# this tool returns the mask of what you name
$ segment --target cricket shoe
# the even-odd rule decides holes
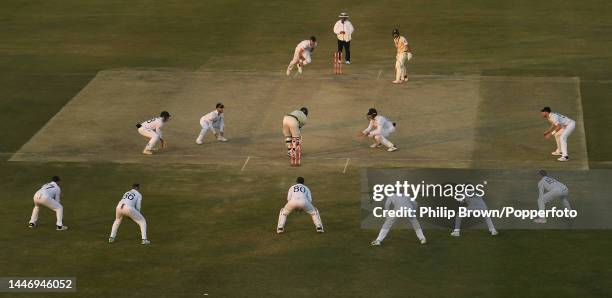
[[[36,227],[36,223],[28,223],[28,228],[35,228]]]
[[[290,76],[291,74],[291,68],[287,68],[286,73],[287,76]]]
[[[378,143],[373,143],[375,144],[370,145],[370,148],[380,148],[382,145]]]
[[[303,73],[303,67],[299,64],[297,65],[298,73],[301,74]]]
[[[569,161],[569,157],[567,156],[562,156],[557,159],[557,160],[561,162],[564,162]]]
[[[149,240],[145,239],[144,238],[141,242],[142,245],[150,245],[151,243]]]
[[[226,142],[229,140],[224,137],[218,137],[217,140],[221,142]]]
[[[544,218],[536,218],[535,220],[534,218],[534,223],[536,223],[543,224],[547,222],[548,221]]]
[[[150,150],[145,149],[142,153],[145,155],[153,155],[153,152]]]
[[[386,150],[389,152],[393,152],[399,149],[394,146],[391,147]]]
[[[497,236],[498,235],[498,231],[497,230],[493,230],[491,231],[490,232],[491,236]]]
[[[420,244],[424,245],[424,244],[428,243],[427,242],[426,238],[422,238],[424,239],[420,239]]]
[[[460,235],[460,230],[453,230],[453,231],[450,235],[454,237],[459,237]]]
[[[348,65],[352,64],[349,62],[351,61],[346,60],[348,61],[344,62]]]
[[[277,228],[277,234],[281,234],[284,233],[284,228]]]
[[[381,245],[381,241],[377,240],[375,240],[371,242],[371,245],[374,246],[379,246]]]
[[[110,237],[109,236],[108,241],[109,243],[113,243],[115,239],[116,238]]]
[[[552,152],[551,151],[551,155],[557,156],[561,156],[562,154],[563,153],[557,150]]]
[[[323,227],[317,227],[316,230],[317,233],[324,233],[324,231]]]
[[[68,226],[64,226],[66,225],[62,226],[56,226],[56,230],[59,231],[63,231],[68,230]]]
[[[198,139],[197,141],[196,139],[195,143],[198,145],[202,145],[203,143],[203,141]]]
[[[400,84],[404,82],[401,80],[396,80],[391,82],[394,84]]]

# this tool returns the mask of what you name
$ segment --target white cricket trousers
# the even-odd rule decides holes
[[[567,188],[563,189],[554,189],[544,194],[540,197],[538,199],[538,206],[540,211],[544,211],[545,209],[545,205],[553,200],[558,198],[561,199],[562,203],[566,209],[571,210],[571,206],[568,199],[569,193],[567,189]]]
[[[160,139],[160,135],[155,131],[141,127],[139,129],[138,127],[138,132],[143,136],[150,139],[149,140],[149,141],[145,148],[145,150],[153,150]]]
[[[412,59],[412,53],[404,52],[396,54],[396,62],[395,66],[396,70],[396,80],[399,81],[403,79],[407,74],[407,70],[406,66],[408,61]]]
[[[63,206],[57,201],[53,199],[41,195],[39,190],[34,196],[33,199],[34,203],[34,207],[32,213],[31,218],[29,223],[33,223],[36,224],[38,220],[39,214],[40,206],[44,206],[56,212],[56,226],[63,226]]]
[[[387,129],[383,129],[380,134],[371,134],[368,136],[374,139],[376,144],[382,144],[387,147],[390,148],[394,146],[395,145],[386,138],[392,133],[395,132],[395,127],[392,126],[391,128]]]
[[[486,216],[488,217],[484,217],[484,220],[486,224],[489,231],[491,232],[496,231],[495,227],[490,217]],[[462,216],[461,218],[458,214],[455,218],[455,225],[454,229],[456,230],[460,230],[461,228]],[[472,208],[468,207],[468,210],[487,210],[487,208],[485,207],[480,207]]]
[[[201,130],[196,140],[197,143],[199,143],[203,142],[205,135],[206,134],[208,130],[212,130],[213,134],[217,135],[215,128],[211,122],[200,120]]]
[[[290,199],[286,204],[280,211],[277,228],[284,228],[286,221],[288,215],[294,210],[302,210],[306,212],[311,215],[312,220],[315,227],[322,227],[322,222],[318,210],[314,207],[310,201],[303,199]]]
[[[380,231],[376,240],[382,242],[386,237],[393,225],[397,221],[398,217],[386,217],[383,225]],[[407,219],[409,220],[418,239],[420,240],[425,239],[422,229],[416,217],[408,217]],[[409,207],[412,209],[416,209],[416,205],[415,207]]]
[[[557,145],[557,151],[561,151],[562,155],[566,157],[569,156],[568,150],[567,147],[567,140],[569,136],[574,130],[576,125],[575,121],[571,121],[568,125],[564,127],[555,134],[555,137]]]
[[[128,217],[138,224],[141,231],[141,235],[142,239],[147,239],[147,224],[145,219],[139,211],[132,207],[126,204],[120,203],[116,208],[116,218],[113,224],[111,232],[110,237],[115,238],[117,234],[118,229],[121,224],[122,220],[124,216]]]
[[[311,54],[310,51],[304,50],[300,56],[300,49],[296,48],[294,55],[288,67],[291,70],[297,64],[301,62],[301,65],[304,66],[311,63],[312,62],[311,58]],[[303,56],[303,60],[301,56]]]

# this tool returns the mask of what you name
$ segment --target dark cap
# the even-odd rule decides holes
[[[300,111],[302,111],[307,117],[309,112],[308,109],[306,107],[302,107],[301,109],[300,107]]]
[[[160,117],[165,118],[170,118],[171,116],[169,112],[167,111],[163,111],[160,113]]]
[[[305,181],[303,177],[297,177],[296,182],[302,184],[304,184]]]
[[[546,112],[550,113],[551,112],[551,108],[547,106],[543,108],[542,107],[541,112]]]
[[[220,102],[216,104],[216,108],[224,108],[224,104]]]
[[[58,182],[61,181],[60,177],[58,176],[53,176],[51,180],[54,182]]]
[[[377,115],[377,110],[374,108],[370,108],[368,111],[367,115]]]
[[[139,188],[140,186],[140,184],[138,183],[133,183],[132,186],[132,188]]]
[[[547,176],[547,171],[543,170],[539,170],[538,172],[542,177]]]

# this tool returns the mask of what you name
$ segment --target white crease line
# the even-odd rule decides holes
[[[343,174],[345,174],[350,161],[350,157],[349,159],[348,157],[344,167],[343,172]]]
[[[243,171],[247,165],[251,157],[249,156],[247,156],[247,157],[244,164],[243,165],[240,171]]]

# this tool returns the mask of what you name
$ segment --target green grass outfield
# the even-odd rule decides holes
[[[420,247],[411,231],[392,231],[384,247],[373,248],[368,245],[377,232],[359,229],[359,171],[354,167],[343,176],[338,169],[300,169],[314,193],[315,204],[321,211],[328,233],[315,236],[307,216],[292,215],[287,226],[292,231],[281,238],[272,233],[283,197],[296,172],[288,168],[241,172],[234,166],[220,165],[17,162],[6,161],[102,70],[121,68],[168,68],[195,71],[206,65],[208,70],[251,69],[282,72],[296,43],[311,34],[318,35],[321,47],[315,54],[312,71],[331,71],[330,59],[335,40],[330,31],[338,12],[347,9],[357,30],[352,47],[354,64],[344,70],[391,72],[394,61],[390,31],[395,25],[406,33],[416,52],[409,71],[417,74],[453,75],[579,77],[590,168],[612,168],[611,100],[612,88],[612,3],[605,1],[436,1],[227,1],[72,1],[3,1],[0,6],[0,115],[3,125],[0,131],[0,199],[4,207],[0,209],[0,276],[77,276],[78,297],[145,296],[259,296],[270,295],[313,296],[494,296],[611,296],[610,231],[504,231],[494,240],[481,231],[467,231],[462,239],[452,239],[445,230],[426,231],[430,244]],[[149,223],[152,247],[139,246],[136,226],[126,220],[120,231],[118,242],[110,246],[106,242],[115,203],[134,179],[143,183],[143,211]],[[56,173],[64,178],[67,233],[54,232],[51,211],[43,210],[39,229],[24,228],[32,208],[31,197],[37,186]]]

